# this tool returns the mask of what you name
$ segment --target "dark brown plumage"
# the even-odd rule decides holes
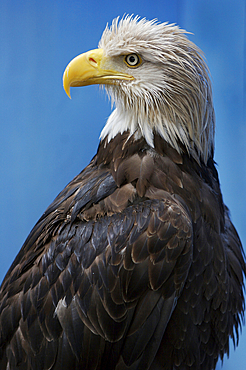
[[[206,161],[190,154],[185,145],[179,142],[179,152],[155,132],[152,147],[143,137],[137,138],[125,131],[116,135],[108,142],[107,136],[101,141],[96,155],[88,166],[59,194],[34,227],[9,270],[1,286],[0,299],[0,369],[68,370],[75,369],[91,370],[178,369],[215,369],[218,358],[229,352],[229,337],[237,342],[244,308],[243,287],[243,277],[246,271],[242,247],[238,236],[230,220],[227,208],[223,203],[212,151]]]

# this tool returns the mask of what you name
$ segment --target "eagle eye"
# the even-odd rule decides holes
[[[124,60],[128,67],[138,67],[141,63],[142,62],[140,57],[136,54],[130,54],[125,56]]]

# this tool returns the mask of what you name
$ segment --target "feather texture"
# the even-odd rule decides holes
[[[46,211],[34,228],[5,278],[1,290],[1,368],[17,369],[19,362],[26,369],[58,369],[61,364],[63,369],[75,368],[98,369],[122,369],[155,368],[172,369],[174,363],[176,367],[212,369],[218,357],[229,350],[229,336],[234,337],[234,326],[238,332],[244,305],[242,291],[244,264],[240,243],[222,201],[214,166],[199,165],[187,155],[178,160],[178,154],[172,155],[176,160],[176,164],[169,156],[171,148],[163,141],[161,148],[153,157],[153,149],[147,146],[144,139],[135,141],[126,134],[118,136],[107,145],[111,147],[104,151],[104,141],[100,144],[98,152],[88,167],[69,184]],[[118,157],[118,144],[125,142],[121,158]],[[166,181],[156,181],[158,177],[163,177]]]
[[[243,282],[246,272],[244,253],[237,233],[229,218],[229,211],[223,202],[217,173],[213,159],[214,120],[210,85],[207,69],[199,51],[177,26],[157,23],[127,16],[123,19],[114,21],[112,27],[105,30],[100,44],[113,59],[117,53],[141,53],[150,69],[146,84],[114,84],[110,93],[116,101],[116,108],[103,131],[97,153],[88,166],[66,186],[44,213],[29,235],[6,275],[0,289],[0,368],[8,370],[138,370],[214,370],[218,359],[229,353],[229,338],[237,345],[244,309]],[[155,71],[163,76],[157,84]],[[164,80],[161,64],[165,66],[166,75]]]

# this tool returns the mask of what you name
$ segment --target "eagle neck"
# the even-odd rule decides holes
[[[134,135],[130,135],[129,131],[125,131],[125,132],[117,134],[114,138],[109,141],[107,136],[100,142],[97,153],[96,159],[97,165],[103,164],[106,165],[111,165],[119,161],[132,156],[136,154],[141,156],[148,152],[152,157],[161,156],[169,156],[175,163],[179,164],[183,164],[183,155],[188,155],[184,147],[183,150],[183,154],[178,153],[172,146],[163,139],[160,135],[156,134],[153,136],[154,147],[150,146],[147,142],[143,136],[136,139]]]
[[[108,144],[113,139],[119,134],[128,133],[128,138],[133,137],[135,141],[143,138],[150,147],[154,149],[155,147],[155,143],[154,136],[158,135],[179,153],[181,154],[185,151],[199,163],[201,159],[206,162],[208,158],[200,144],[198,139],[191,139],[188,130],[184,129],[185,125],[168,120],[165,115],[159,111],[158,114],[152,114],[143,109],[127,109],[122,106],[117,106],[115,110],[110,115],[105,126],[102,131],[100,137],[101,140],[106,140]]]
[[[137,140],[144,138],[150,147],[154,147],[154,134],[153,129],[148,121],[147,117],[141,117],[132,109],[125,109],[121,107],[117,107],[111,114],[108,119],[106,124],[100,135],[101,140],[104,140],[107,136],[107,141],[109,142],[113,139],[119,134],[123,134],[124,132],[128,132],[129,137],[134,136],[134,139]]]

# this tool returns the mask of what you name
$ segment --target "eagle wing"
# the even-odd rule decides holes
[[[11,369],[60,369],[82,368],[87,369],[122,369],[149,368],[155,356],[167,325],[186,280],[192,259],[192,223],[188,212],[180,202],[165,191],[155,189],[150,187],[144,197],[137,195],[135,187],[130,183],[118,187],[109,170],[96,167],[94,161],[63,190],[43,215],[30,234],[6,276],[1,288],[0,355],[1,368],[6,368],[8,362]]]

